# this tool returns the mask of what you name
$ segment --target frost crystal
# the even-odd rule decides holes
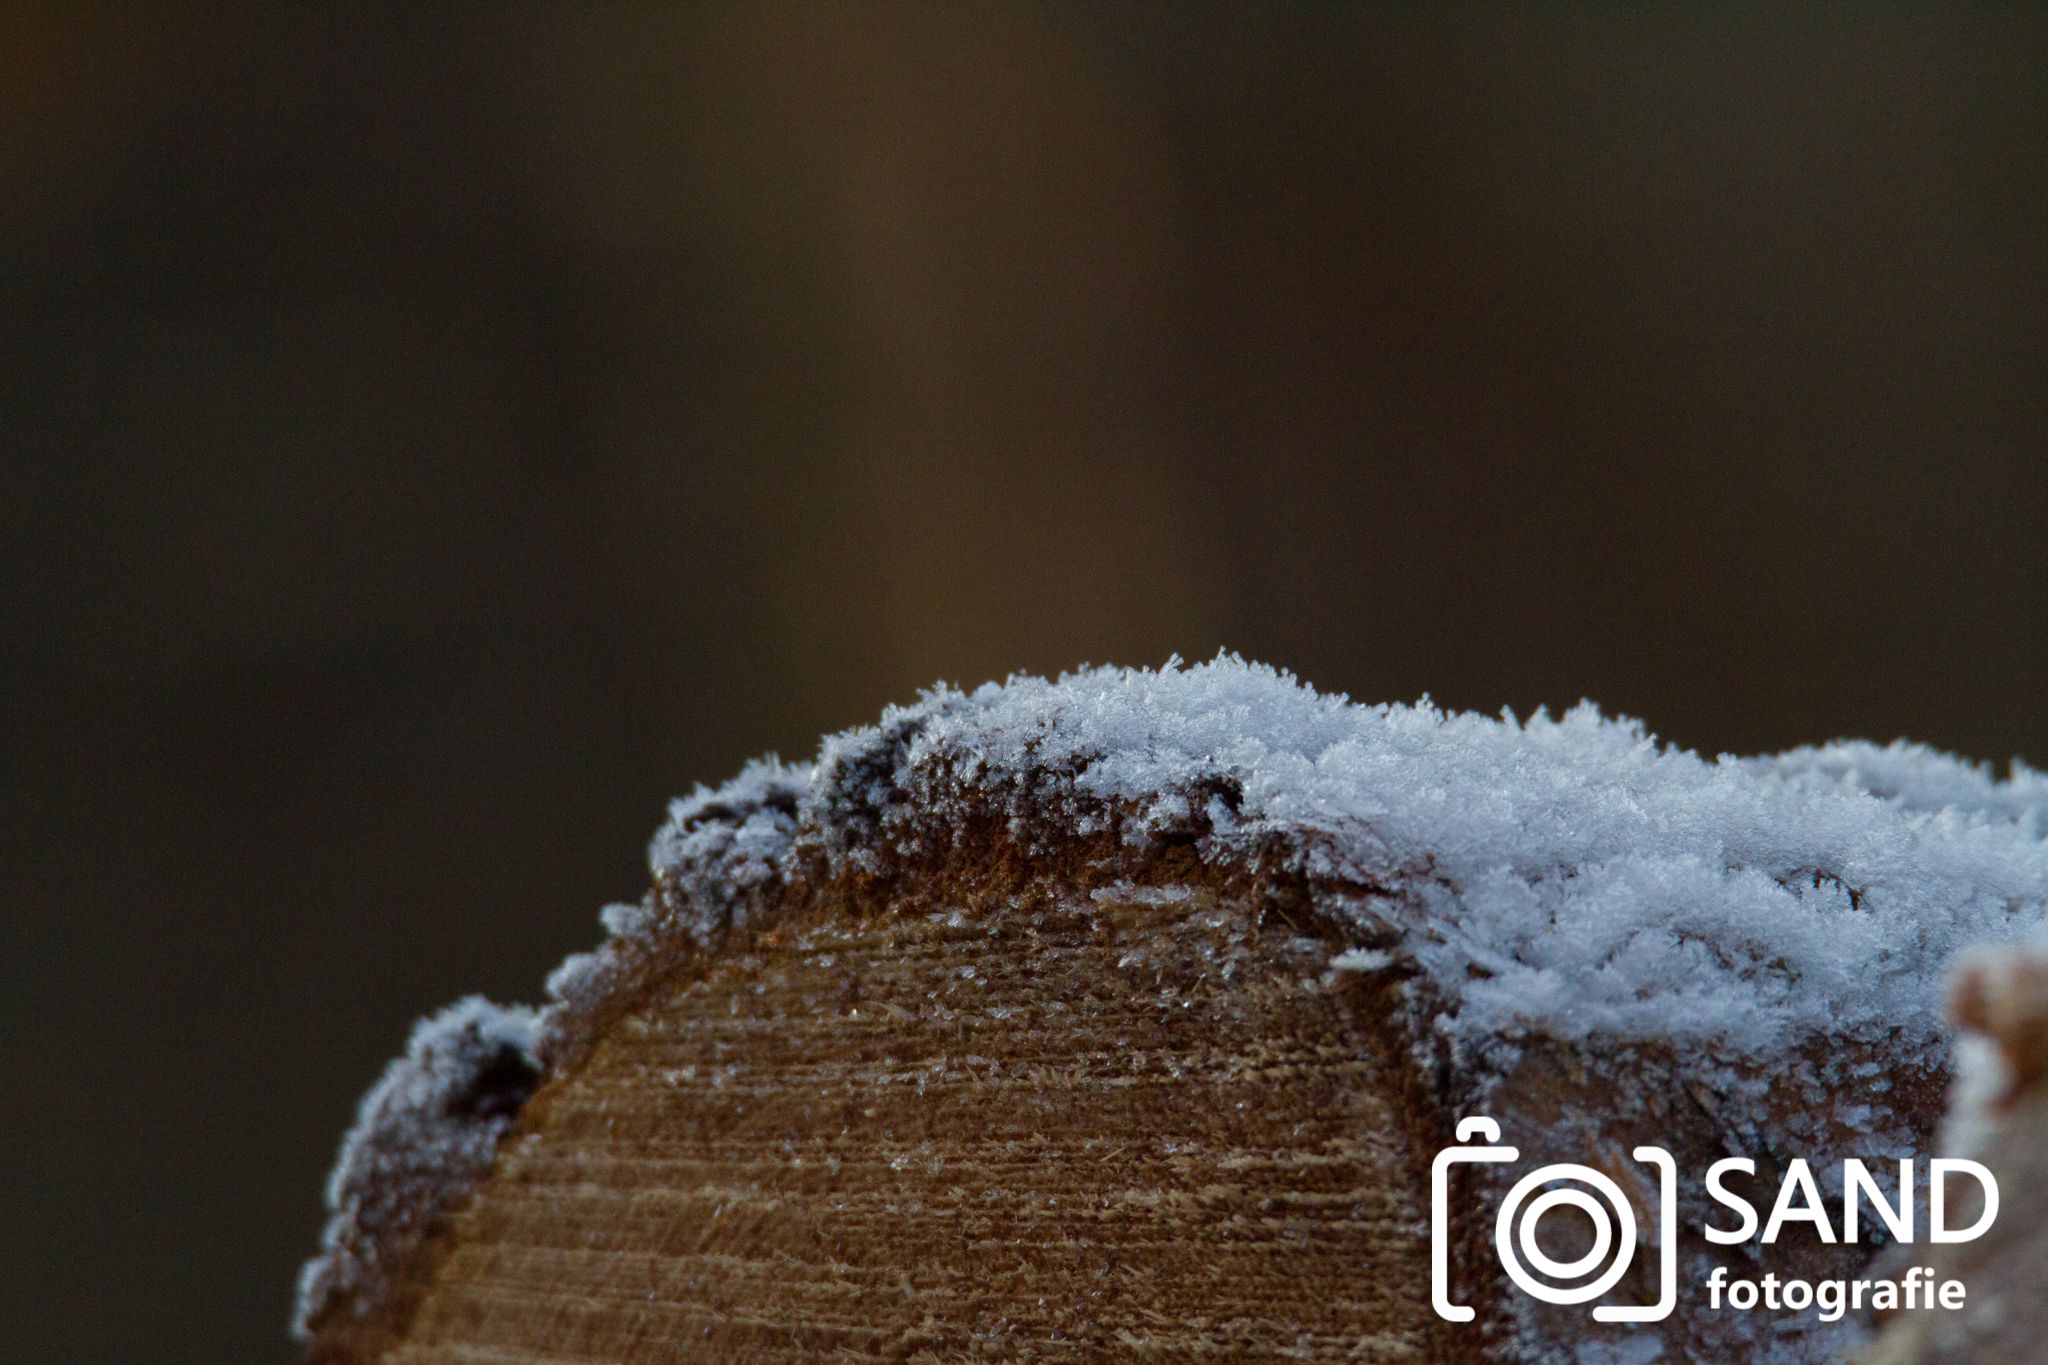
[[[356,1125],[345,1138],[326,1193],[330,1213],[319,1255],[302,1270],[293,1330],[302,1339],[332,1306],[347,1305],[357,1316],[367,1312],[385,1275],[433,1230],[433,1225],[489,1166],[499,1138],[537,1082],[540,1069],[534,1050],[537,1015],[531,1010],[501,1008],[471,996],[416,1024],[404,1056],[394,1061],[360,1104]]]
[[[2004,784],[1951,757],[1910,745],[1837,744],[1768,760],[1703,760],[1584,703],[1560,718],[1447,714],[1428,704],[1363,706],[1312,691],[1281,672],[1228,657],[1190,668],[1087,671],[1052,682],[1026,677],[964,694],[943,690],[883,721],[907,737],[886,780],[925,821],[946,794],[935,774],[966,772],[968,784],[999,787],[1060,774],[1076,799],[1137,809],[1136,837],[1194,827],[1209,858],[1257,857],[1278,846],[1298,869],[1357,892],[1357,912],[1440,987],[1444,1031],[1480,1038],[1538,1032],[1550,1037],[1712,1044],[1725,1055],[1762,1057],[1808,1035],[1938,1038],[1938,969],[1964,943],[2009,938],[2040,921],[2048,894],[2048,850],[2038,830],[2048,782],[2024,767]]]

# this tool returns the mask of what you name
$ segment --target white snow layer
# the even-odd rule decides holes
[[[1247,862],[1304,876],[1357,930],[1339,969],[1398,965],[1423,979],[1432,1026],[1465,1056],[1530,1035],[1601,1045],[1661,1041],[1723,1064],[1772,1058],[1811,1038],[1883,1042],[1885,1056],[1941,1064],[1947,1048],[1937,1003],[1942,966],[1965,944],[2009,939],[2040,924],[2048,897],[2048,776],[2017,766],[2009,780],[1921,746],[1841,743],[1760,759],[1702,759],[1584,703],[1561,717],[1446,713],[1431,705],[1362,705],[1316,692],[1285,673],[1226,655],[1206,664],[1015,678],[966,693],[943,687],[865,727],[825,739],[813,765],[753,764],[730,784],[677,801],[649,850],[657,892],[604,913],[608,942],[556,971],[541,1032],[592,1007],[630,963],[679,936],[703,943],[754,913],[804,858],[870,871],[945,828],[956,802],[997,803],[1027,840],[1053,823],[1126,841],[1189,840],[1210,860]],[[359,1228],[399,1202],[379,1185],[387,1166],[458,1191],[485,1166],[502,1122],[451,1129],[437,1117],[448,1060],[446,1015],[427,1025],[369,1098],[336,1172],[326,1252],[308,1268],[302,1313],[364,1281]]]

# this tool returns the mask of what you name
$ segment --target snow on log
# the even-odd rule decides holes
[[[2023,768],[2004,779],[1919,746],[1840,744],[1763,759],[1703,759],[1589,707],[1520,721],[1321,695],[1272,669],[1226,658],[943,690],[824,743],[811,765],[761,764],[677,803],[651,846],[652,890],[603,914],[607,939],[557,970],[535,1020],[473,1014],[425,1032],[367,1101],[335,1177],[324,1251],[306,1270],[298,1322],[315,1362],[794,1359],[1036,1354],[1624,1362],[1831,1359],[1860,1340],[1857,1319],[1793,1324],[1700,1308],[1689,1291],[1668,1319],[1610,1323],[1512,1290],[1483,1217],[1458,1221],[1442,1291],[1476,1316],[1456,1325],[1431,1309],[1431,1164],[1468,1115],[1494,1118],[1525,1166],[1570,1161],[1605,1171],[1640,1216],[1644,1244],[1613,1291],[1621,1302],[1654,1302],[1662,1254],[1655,1183],[1634,1149],[1668,1147],[1688,1171],[1737,1154],[1770,1180],[1791,1160],[1892,1159],[1927,1147],[1950,1079],[1939,983],[1959,948],[2033,933],[2048,901],[2048,781]],[[1878,1247],[1788,1234],[1774,1245],[1709,1245],[1687,1193],[1672,1256],[1680,1274],[1854,1276]],[[1497,1202],[1508,1174],[1487,1166],[1452,1182],[1459,1206]]]

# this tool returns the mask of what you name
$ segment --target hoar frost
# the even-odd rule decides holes
[[[332,1305],[346,1305],[359,1315],[370,1308],[392,1267],[413,1250],[488,1168],[498,1141],[537,1082],[541,1070],[534,1051],[537,1016],[532,1010],[502,1008],[471,996],[418,1023],[403,1054],[361,1101],[357,1123],[344,1141],[326,1193],[330,1214],[320,1253],[302,1270],[294,1333],[306,1338],[314,1319]]]
[[[1017,678],[966,692],[941,687],[869,727],[827,738],[813,764],[754,763],[732,782],[677,802],[649,849],[656,890],[640,903],[607,908],[605,943],[566,962],[549,981],[550,1005],[536,1016],[466,1002],[426,1023],[367,1100],[335,1174],[324,1252],[306,1269],[300,1321],[337,1301],[366,1312],[386,1271],[485,1171],[511,1110],[461,1102],[495,1066],[520,1099],[566,1024],[590,1014],[625,973],[664,942],[707,944],[766,907],[800,866],[877,871],[894,851],[939,843],[967,795],[1012,805],[1011,830],[1028,845],[1052,823],[1071,835],[1120,828],[1126,843],[1191,842],[1209,862],[1285,866],[1351,919],[1357,942],[1332,956],[1335,973],[1399,969],[1417,979],[1432,1030],[1465,1050],[1532,1035],[1596,1045],[1667,1042],[1737,1066],[1780,1056],[1806,1039],[1885,1038],[1892,1056],[1946,1057],[1936,998],[1943,965],[1966,943],[2007,940],[2040,924],[2048,894],[2048,777],[2018,766],[2008,780],[1922,746],[1841,743],[1758,759],[1703,759],[1584,704],[1560,717],[1447,713],[1431,705],[1357,705],[1263,666],[1223,655],[1208,664]]]

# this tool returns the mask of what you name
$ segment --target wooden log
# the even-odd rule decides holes
[[[1321,698],[1284,676],[1226,659],[1192,669],[1094,673],[933,697],[825,745],[811,767],[755,766],[728,787],[681,802],[651,851],[656,884],[644,902],[607,911],[608,941],[558,971],[539,1016],[468,1005],[428,1026],[367,1101],[329,1193],[336,1212],[303,1287],[300,1319],[315,1363],[1171,1357],[1388,1361],[1745,1359],[1767,1333],[1777,1360],[1832,1358],[1850,1329],[1706,1312],[1688,1286],[1713,1263],[1744,1274],[1852,1275],[1875,1247],[1788,1236],[1774,1246],[1710,1247],[1692,1207],[1663,1234],[1662,1186],[1636,1149],[1662,1146],[1690,1171],[1733,1151],[1774,1175],[1787,1159],[1914,1146],[1932,1131],[1947,1072],[1931,987],[1954,940],[2000,936],[2039,919],[2048,876],[2016,813],[2028,795],[1931,753],[1850,747],[1741,764],[1704,762],[1588,712],[1523,724]],[[1475,1113],[1497,1120],[1524,1167],[1571,1161],[1607,1174],[1643,1235],[1610,1298],[1655,1306],[1676,1263],[1676,1310],[1651,1322],[1594,1322],[1584,1306],[1539,1303],[1509,1284],[1482,1212],[1436,1225],[1430,1205],[1436,1156]],[[1506,1168],[1456,1166],[1447,1204],[1490,1212],[1510,1180]],[[1566,1223],[1543,1246],[1558,1261],[1592,1250],[1592,1226]],[[1432,1238],[1442,1232],[1449,1277],[1433,1295]],[[1975,816],[1929,818],[1930,792]],[[1440,1316],[1438,1298],[1474,1309],[1471,1323]]]
[[[1957,1309],[1925,1308],[1897,1315],[1865,1359],[1868,1365],[2031,1365],[2048,1355],[2048,942],[1971,954],[1956,972],[1950,1002],[1957,1020],[1970,1034],[1942,1144],[1945,1154],[1980,1161],[1992,1172],[2001,1194],[1999,1215],[1984,1236],[1968,1242],[1917,1246],[1918,1255],[1896,1257],[1896,1265],[1922,1265],[1941,1279],[1965,1283],[1968,1295]],[[1977,1186],[1959,1182],[1958,1193],[1967,1201],[1954,1218],[1958,1226],[1971,1224],[1983,1207]]]

